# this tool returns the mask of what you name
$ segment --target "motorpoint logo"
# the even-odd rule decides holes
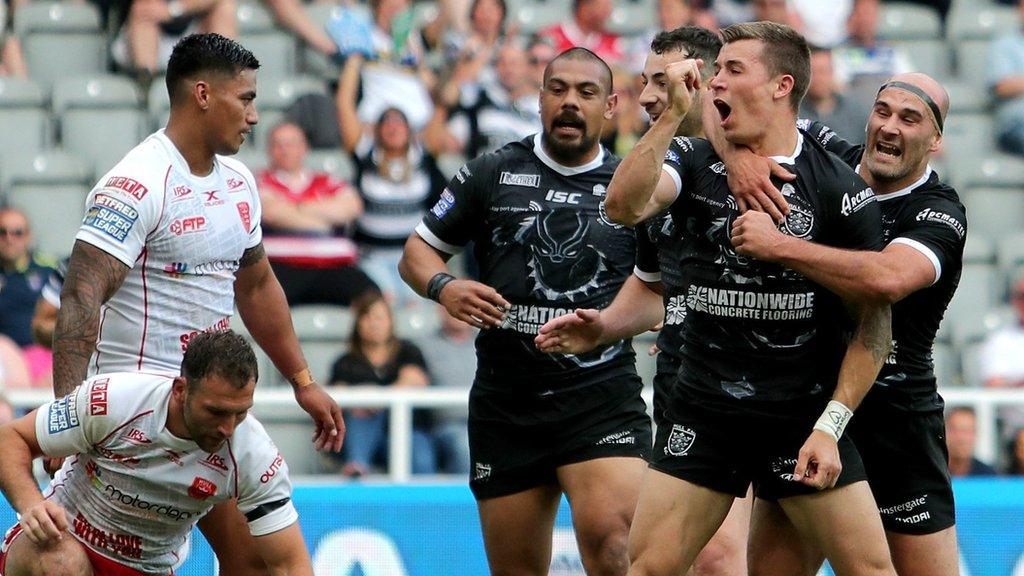
[[[152,503],[142,499],[137,495],[128,494],[124,492],[112,485],[106,484],[103,491],[107,494],[108,500],[120,502],[123,505],[146,511],[153,515],[164,516],[177,520],[190,520],[194,514],[165,504]]]

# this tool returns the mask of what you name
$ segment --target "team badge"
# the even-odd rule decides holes
[[[809,235],[813,229],[814,219],[814,215],[812,211],[806,208],[790,203],[790,212],[786,217],[780,227],[783,232],[789,235],[799,238],[803,238]]]
[[[594,196],[602,197],[606,196],[607,191],[605,186],[599,183],[594,185],[592,192]]]
[[[696,435],[694,431],[681,425],[674,424],[668,439],[667,445],[664,450],[667,455],[678,456],[682,456],[686,455],[693,444]]]
[[[204,478],[198,476],[194,478],[192,485],[188,488],[188,493],[191,498],[202,501],[216,494],[217,490],[217,486],[212,482]]]

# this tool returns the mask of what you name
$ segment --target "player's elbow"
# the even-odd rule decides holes
[[[415,232],[413,233],[406,242],[403,252],[398,264],[398,269],[400,276],[406,284],[412,285],[412,255],[416,249],[416,244],[419,239]]]
[[[604,208],[607,216],[611,221],[620,224],[630,226],[634,225],[640,221],[642,214],[633,210],[622,194],[613,194],[612,190],[610,187],[604,203]]]
[[[903,298],[906,294],[903,284],[896,275],[882,273],[880,274],[874,274],[869,282],[866,296],[869,303],[876,305],[883,305],[887,306],[895,303]]]

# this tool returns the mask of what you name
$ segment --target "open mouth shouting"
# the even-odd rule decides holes
[[[902,156],[902,149],[896,145],[880,141],[876,143],[874,148],[876,157],[883,160],[891,160],[895,161]]]
[[[724,124],[731,114],[731,106],[723,100],[719,98],[713,99],[713,104],[718,111],[720,115],[722,123]]]
[[[564,138],[571,138],[580,137],[584,134],[586,127],[585,121],[580,117],[570,113],[566,113],[555,118],[552,123],[552,131],[557,135]]]

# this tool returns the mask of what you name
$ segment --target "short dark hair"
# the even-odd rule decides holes
[[[260,64],[257,58],[248,50],[235,41],[215,33],[193,34],[181,39],[175,46],[168,62],[165,81],[172,106],[181,100],[183,81],[201,72],[213,72],[233,76],[246,69],[258,69]]]
[[[250,344],[241,336],[231,330],[219,330],[199,333],[190,340],[185,351],[181,368],[182,375],[186,378],[190,392],[195,391],[200,381],[212,374],[216,374],[238,388],[243,388],[251,381],[258,381],[258,368],[255,354]]]
[[[663,31],[657,34],[652,41],[650,47],[651,51],[660,55],[666,52],[677,51],[684,52],[688,57],[703,60],[702,76],[707,78],[713,75],[715,61],[722,46],[722,41],[717,34],[705,28],[698,26],[686,25],[670,31]]]
[[[789,26],[769,21],[738,23],[722,30],[723,45],[743,40],[757,40],[763,42],[762,59],[770,76],[789,75],[794,79],[794,85],[790,95],[790,103],[793,111],[798,110],[800,102],[807,91],[810,79],[810,55],[809,46],[805,38]]]
[[[582,60],[591,61],[599,63],[602,69],[602,77],[599,82],[605,89],[607,95],[611,95],[613,88],[612,71],[606,62],[599,56],[590,50],[582,47],[574,47],[566,50],[556,56],[549,62],[545,68],[543,76],[543,80],[545,84],[549,79],[552,67],[560,60]]]

